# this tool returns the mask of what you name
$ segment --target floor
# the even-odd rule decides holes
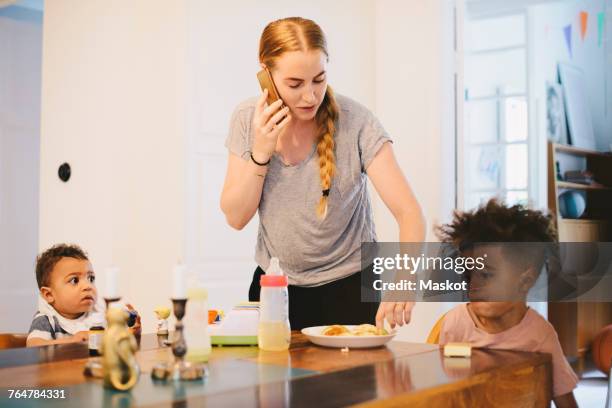
[[[592,363],[587,363],[586,367],[578,386],[574,391],[574,394],[580,408],[610,408],[612,405],[605,407],[608,390],[608,380],[601,371],[597,370]]]

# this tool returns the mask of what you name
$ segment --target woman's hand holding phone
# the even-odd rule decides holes
[[[266,88],[257,102],[253,119],[253,126],[255,130],[254,140],[252,150],[253,158],[258,162],[263,163],[267,162],[274,153],[279,135],[291,119],[288,107],[283,107],[283,101],[279,99],[270,105],[265,104],[269,92]]]

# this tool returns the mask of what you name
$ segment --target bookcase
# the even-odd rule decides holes
[[[556,215],[555,220],[560,242],[581,242],[610,241],[612,221],[612,154],[593,151],[575,147],[548,142],[548,202],[551,213]],[[589,351],[592,340],[599,330],[612,322],[612,303],[598,302],[548,302],[548,319],[557,331],[563,351],[578,373],[582,372],[585,356]],[[569,219],[561,217],[559,195],[568,190],[581,191],[586,198],[585,213],[579,219]],[[598,185],[581,184],[564,181],[558,178],[569,170],[588,170],[593,173]]]

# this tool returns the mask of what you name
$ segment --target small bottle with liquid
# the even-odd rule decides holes
[[[258,329],[258,345],[260,349],[268,351],[282,351],[288,349],[291,341],[291,334],[288,310],[288,281],[287,276],[283,275],[277,258],[272,258],[267,273],[260,277],[261,292],[260,293],[260,315]]]
[[[96,314],[92,320],[92,323],[89,329],[88,344],[89,356],[99,356],[102,354],[100,352],[102,343],[102,339],[104,335],[104,316]]]
[[[203,363],[207,362],[211,353],[211,340],[208,331],[208,293],[206,289],[201,287],[193,287],[188,292],[188,302],[186,306],[186,312],[184,320],[183,318],[185,340],[187,344],[187,351],[186,360],[198,363]]]

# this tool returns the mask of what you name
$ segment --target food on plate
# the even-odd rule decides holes
[[[335,336],[350,335],[351,335],[350,331],[344,326],[340,325],[331,325],[333,326],[329,326],[323,330],[323,335]]]
[[[369,324],[362,324],[357,326],[351,331],[346,327],[342,325],[335,325],[329,326],[324,329],[322,333],[323,335],[334,336],[380,336],[389,334],[384,328],[380,328],[380,329],[373,325]]]
[[[384,328],[380,328],[380,329],[373,325],[369,324],[362,324],[358,326],[352,331],[352,335],[359,336],[384,335],[387,335],[388,333]]]

